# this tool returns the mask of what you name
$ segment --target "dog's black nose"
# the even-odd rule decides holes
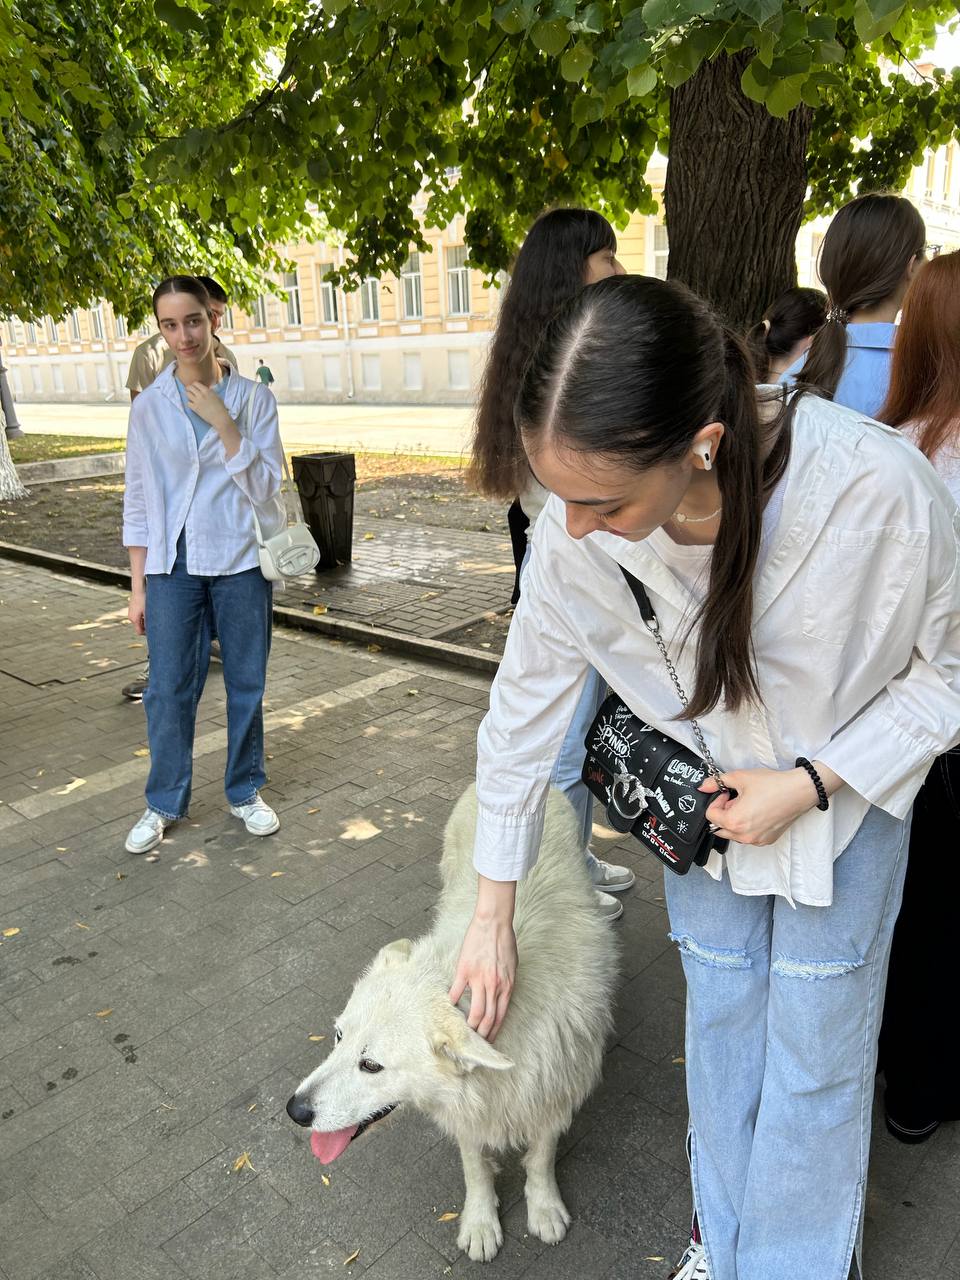
[[[312,1106],[304,1099],[295,1094],[288,1100],[286,1107],[287,1114],[297,1124],[303,1127],[310,1126],[313,1120],[314,1114]]]

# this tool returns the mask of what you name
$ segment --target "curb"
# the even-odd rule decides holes
[[[455,645],[436,639],[419,638],[403,633],[348,620],[316,615],[274,604],[273,618],[279,626],[310,631],[329,637],[364,645],[377,644],[383,649],[413,657],[424,658],[492,675],[496,673],[499,666],[499,657],[481,650]],[[0,558],[28,564],[58,573],[130,589],[130,574],[127,570],[0,541]]]
[[[122,473],[125,466],[125,451],[84,455],[78,457],[48,460],[18,464],[16,469],[21,481],[26,485],[92,478]]]

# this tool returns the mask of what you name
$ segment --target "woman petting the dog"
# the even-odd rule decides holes
[[[561,207],[542,214],[528,232],[514,262],[483,379],[472,445],[471,482],[484,495],[508,500],[514,496],[527,526],[518,560],[518,592],[530,553],[530,544],[540,511],[549,495],[532,475],[514,420],[513,407],[523,370],[539,335],[561,305],[587,285],[625,271],[616,257],[617,239],[609,222],[593,210]],[[584,735],[603,697],[604,684],[595,670],[586,679],[555,768],[552,783],[567,795],[580,822],[582,848],[601,911],[611,921],[623,915],[623,904],[614,896],[632,887],[636,877],[628,867],[605,862],[592,853],[593,798],[581,779],[584,756]]]
[[[137,632],[148,636],[151,675],[144,697],[151,762],[146,788],[147,808],[130,832],[125,847],[129,853],[144,854],[161,842],[166,827],[186,816],[190,802],[196,712],[208,670],[213,627],[220,642],[227,704],[226,798],[231,812],[252,835],[267,836],[279,829],[279,819],[257,790],[265,783],[262,704],[272,624],[272,587],[260,571],[253,508],[268,536],[284,521],[279,508],[282,462],[276,402],[269,389],[242,377],[216,356],[209,295],[201,282],[187,275],[165,279],[153,293],[153,306],[158,326],[177,358],[133,402],[128,433],[123,538],[130,557],[132,584],[129,617]]]
[[[722,848],[686,875],[666,875],[666,902],[688,987],[686,1061],[695,1234],[676,1272],[686,1280],[846,1280],[855,1254],[859,1265],[878,1026],[891,939],[901,897],[912,802],[932,761],[960,739],[960,582],[955,507],[930,464],[899,434],[815,395],[756,386],[746,349],[699,299],[675,283],[621,276],[586,288],[549,325],[524,375],[515,410],[532,473],[552,494],[538,522],[534,550],[479,740],[475,861],[480,887],[450,995],[471,991],[470,1025],[492,1038],[507,1011],[518,963],[511,919],[516,885],[536,859],[551,770],[590,667],[595,667],[653,737],[717,763],[697,792],[715,796],[705,814]],[[648,621],[637,607],[643,585]]]

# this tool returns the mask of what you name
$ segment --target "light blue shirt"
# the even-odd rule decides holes
[[[182,406],[191,423],[198,446],[211,425],[190,408],[185,386],[176,376],[174,380],[179,394]],[[224,366],[223,377],[212,388],[215,394],[223,401],[225,396],[229,372]]]
[[[897,328],[895,324],[883,322],[851,323],[846,326],[847,350],[845,366],[833,397],[835,402],[875,418],[886,398],[889,386],[892,352]],[[794,383],[807,357],[803,355],[780,378],[781,383]]]
[[[123,535],[124,546],[146,547],[145,573],[170,573],[176,556],[178,536],[184,531],[188,573],[203,576],[229,575],[260,565],[253,516],[254,504],[264,536],[269,538],[287,523],[281,496],[282,458],[276,401],[270,389],[235,373],[223,381],[225,407],[243,435],[239,450],[229,460],[216,430],[208,430],[198,443],[175,386],[174,365],[169,367],[133,401],[127,435]]]

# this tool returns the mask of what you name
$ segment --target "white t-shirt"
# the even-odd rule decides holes
[[[958,433],[954,440],[946,444],[931,461],[941,479],[950,491],[952,497],[960,506],[960,422],[958,422]],[[915,445],[919,444],[921,429],[918,424],[908,423],[903,426],[902,431]]]

